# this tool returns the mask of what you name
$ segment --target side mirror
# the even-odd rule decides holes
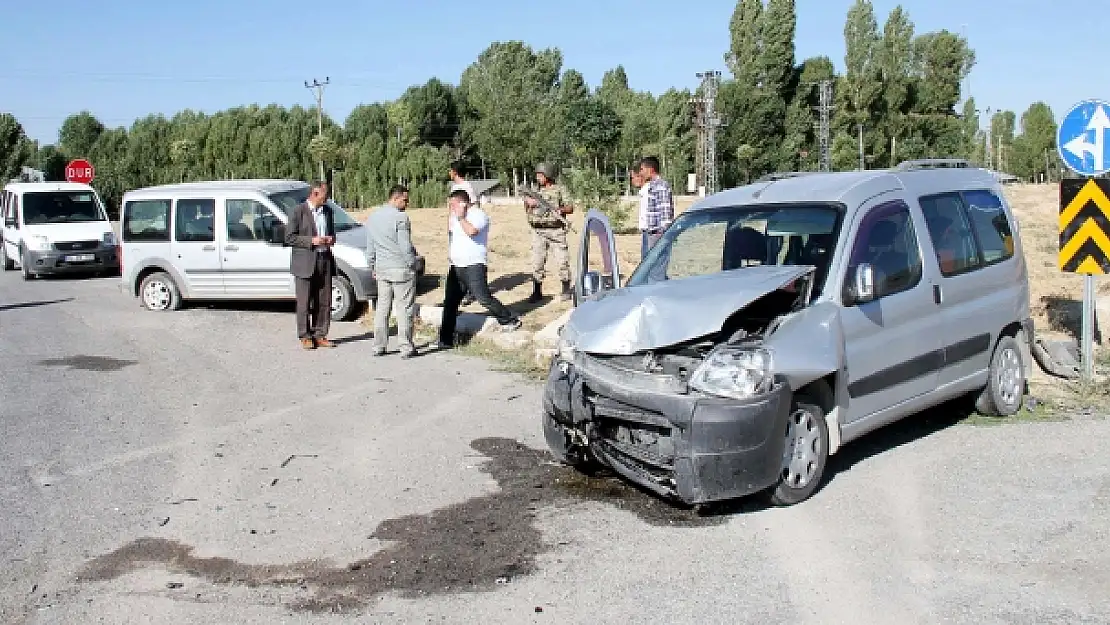
[[[602,281],[600,273],[596,271],[586,271],[582,278],[582,289],[584,297],[589,297],[595,294],[601,289]]]
[[[269,242],[272,244],[285,246],[285,224],[281,223],[273,223],[270,229],[269,236]]]
[[[873,267],[867,263],[862,263],[857,266],[853,279],[853,297],[856,303],[864,303],[869,302],[875,299],[875,280]]]

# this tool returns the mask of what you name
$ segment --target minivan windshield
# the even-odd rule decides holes
[[[830,204],[776,204],[768,205],[712,208],[689,211],[679,217],[652,248],[629,279],[628,287],[710,274],[759,265],[812,265],[817,267],[814,285],[814,296],[820,291],[834,250],[844,207]]]
[[[296,206],[306,201],[310,192],[310,187],[306,186],[292,190],[268,194],[269,198],[288,216]],[[332,209],[334,217],[335,228],[337,232],[348,231],[362,225],[358,222],[336,203],[329,199],[328,204]]]
[[[86,222],[105,221],[108,220],[94,193],[87,191],[38,191],[25,193],[23,197],[23,219],[25,224],[32,225]]]

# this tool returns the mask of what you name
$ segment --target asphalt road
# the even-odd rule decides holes
[[[118,291],[116,279],[23,281],[13,271],[0,277],[0,623],[346,623],[350,622],[561,623],[1110,623],[1110,421],[1095,419],[985,427],[961,424],[944,412],[906,422],[844,449],[827,484],[812,500],[795,508],[764,510],[750,501],[705,515],[674,509],[609,479],[586,479],[547,462],[537,418],[540,388],[461,356],[434,354],[412,360],[372,359],[362,327],[340,323],[333,337],[350,339],[334,351],[302,352],[296,344],[290,306],[202,308],[152,314]]]

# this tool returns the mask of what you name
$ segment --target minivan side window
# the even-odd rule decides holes
[[[1013,258],[1014,250],[1013,231],[1000,200],[994,193],[984,190],[954,192],[919,198],[930,233],[942,276],[951,277]]]
[[[1013,230],[1004,211],[1001,199],[992,192],[985,190],[966,191],[962,195],[985,264],[989,265],[1007,260],[1013,256],[1014,252]]]
[[[253,241],[257,240],[268,241],[270,237],[269,230],[272,224],[272,215],[269,209],[263,204],[255,200],[239,199],[230,199],[226,201],[227,225],[227,241]]]
[[[170,238],[169,226],[170,220],[170,200],[148,200],[128,201],[124,206],[121,228],[122,240],[128,241],[168,242]]]
[[[869,263],[874,271],[875,300],[910,290],[920,283],[922,275],[922,263],[918,242],[909,208],[903,201],[893,201],[872,208],[860,223],[852,249],[844,289],[844,302],[852,301],[848,292],[857,268],[862,263]]]
[[[950,277],[978,269],[982,263],[971,227],[964,210],[963,203],[958,193],[946,193],[938,195],[923,197],[919,200],[923,212],[940,270],[943,276]]]
[[[175,210],[175,240],[185,242],[211,242],[215,240],[215,199],[183,199],[177,200]]]

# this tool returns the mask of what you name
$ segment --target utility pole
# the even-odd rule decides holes
[[[829,172],[831,167],[830,148],[830,113],[835,108],[832,104],[832,81],[827,79],[818,82],[819,92],[819,127],[818,131],[819,149],[819,171]]]
[[[704,72],[700,72],[695,75],[702,80],[701,86],[702,96],[693,100],[696,108],[697,118],[699,156],[701,177],[706,195],[716,192],[718,178],[716,152],[716,135],[717,129],[725,125],[722,119],[717,115],[716,106],[716,100],[721,72],[716,70],[711,70]]]
[[[986,165],[986,169],[991,170],[993,167],[993,158],[992,141],[993,129],[992,118],[989,116],[992,110],[989,106],[986,110],[986,120],[987,118],[986,129],[984,138]]]
[[[311,90],[315,89],[315,96],[317,103],[318,129],[318,136],[323,136],[323,125],[322,121],[323,115],[323,99],[324,87],[330,84],[330,78],[326,77],[322,83],[315,78],[311,83],[305,81],[305,87]],[[325,172],[322,158],[319,162],[320,177],[321,181],[325,179]]]
[[[859,154],[860,164],[859,162],[860,171],[866,170],[865,156],[863,140],[862,123],[857,124],[858,134],[859,150]]]

